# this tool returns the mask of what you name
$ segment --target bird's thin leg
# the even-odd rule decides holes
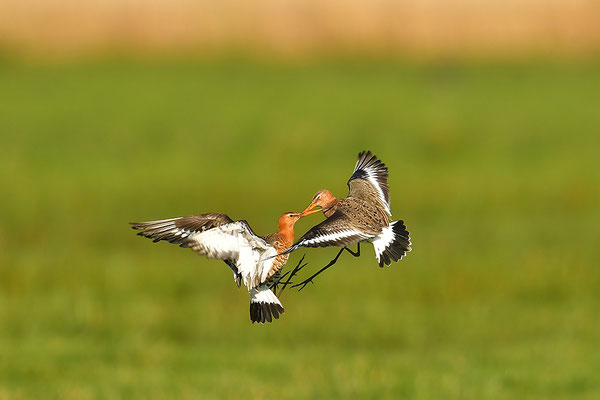
[[[277,280],[273,282],[272,286],[270,287],[275,293],[277,289],[282,280],[292,272],[295,274],[303,267],[301,267],[297,269],[300,264],[303,260],[305,256],[305,253],[300,260],[297,265],[293,270],[289,270],[284,274],[283,275],[279,274],[279,276]],[[290,277],[286,283],[285,284],[291,283],[290,280],[292,277],[291,275]]]
[[[302,264],[304,265],[300,265],[296,266],[290,275],[288,279],[284,282],[282,287],[278,294],[277,295],[278,298],[280,298],[284,290],[289,284],[294,283],[290,281],[299,271],[307,265],[307,263]]]
[[[336,263],[339,258],[344,250],[345,250],[355,257],[360,257],[360,241],[357,245],[357,250],[355,253],[346,247],[342,248],[334,258],[329,263],[307,279],[302,282],[295,284],[290,287],[294,288],[300,286],[302,286],[297,290],[300,291],[306,287],[308,283],[314,283],[313,280],[314,278]]]
[[[353,256],[355,257],[359,257],[360,255],[360,242],[358,242],[357,245],[357,251],[355,252],[351,251],[349,248],[345,247],[343,248],[347,251]]]
[[[278,298],[280,298],[282,293],[287,286],[291,283],[291,279],[303,268],[308,264],[306,263],[302,264],[303,261],[305,257],[305,253],[296,266],[293,270],[287,272],[282,276],[278,282],[279,283],[283,278],[289,274],[289,276],[285,282],[283,282],[282,287],[277,295]]]
[[[275,281],[271,287],[272,290],[273,288],[274,292],[278,287],[280,283],[291,271],[291,270],[287,272],[279,277],[276,282]]]
[[[297,290],[300,291],[309,283],[314,283],[313,280],[314,278],[327,269],[335,264],[340,256],[343,252],[345,248],[342,248],[337,254],[334,259],[332,259],[329,263],[307,279],[300,283],[293,285],[292,284],[292,288],[299,286],[302,286]]]

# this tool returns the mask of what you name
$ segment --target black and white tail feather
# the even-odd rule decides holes
[[[376,256],[380,267],[385,265],[389,265],[393,262],[401,260],[407,253],[411,251],[411,244],[410,236],[402,220],[391,222],[389,226],[382,229],[382,233],[372,239],[369,240],[374,246]]]
[[[253,323],[256,322],[260,323],[271,322],[273,318],[278,319],[280,314],[284,314],[284,308],[277,297],[266,283],[259,286],[251,290],[250,317]]]

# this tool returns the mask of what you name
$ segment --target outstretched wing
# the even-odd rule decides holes
[[[138,223],[132,223],[132,228],[141,230],[138,235],[150,238],[155,241],[166,240],[184,247],[188,247],[200,254],[212,259],[231,260],[235,263],[245,285],[250,289],[265,281],[273,263],[271,256],[277,255],[277,251],[264,240],[255,234],[245,220],[233,221],[224,214],[202,214],[193,216]]]
[[[358,158],[353,174],[348,181],[349,191],[348,197],[359,198],[366,201],[374,200],[380,203],[391,217],[391,214],[388,183],[388,170],[384,163],[369,151],[363,152],[359,153]]]
[[[133,229],[141,230],[138,235],[152,239],[156,242],[163,240],[186,247],[183,243],[190,235],[233,222],[231,218],[225,214],[215,213],[202,214],[147,222],[131,223]]]
[[[308,231],[292,246],[280,254],[287,254],[301,247],[319,247],[338,246],[343,247],[376,236],[357,230],[351,223],[348,218],[341,210],[337,210],[334,214]]]

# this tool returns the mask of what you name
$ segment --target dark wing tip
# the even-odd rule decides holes
[[[358,178],[365,178],[367,175],[365,169],[370,168],[380,171],[380,173],[387,175],[388,170],[385,164],[375,155],[370,151],[363,151],[358,154],[357,161],[355,167],[354,172],[350,180]]]
[[[376,188],[389,211],[389,189],[387,181],[388,179],[388,168],[380,159],[369,151],[364,151],[360,153],[352,175],[347,183],[351,190],[350,182],[356,179],[375,180],[372,183]]]
[[[362,158],[364,156],[368,157],[372,155],[371,151],[369,150],[364,150],[360,152],[359,151],[358,158]]]
[[[348,182],[349,182],[355,179],[367,179],[368,177],[367,173],[362,169],[357,169],[352,175],[350,178]]]

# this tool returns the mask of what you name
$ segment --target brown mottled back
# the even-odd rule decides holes
[[[389,226],[389,219],[387,214],[378,203],[372,203],[361,199],[350,197],[339,199],[336,209],[339,210],[348,217],[349,224],[356,229],[364,233],[376,235],[381,233],[382,228]]]

